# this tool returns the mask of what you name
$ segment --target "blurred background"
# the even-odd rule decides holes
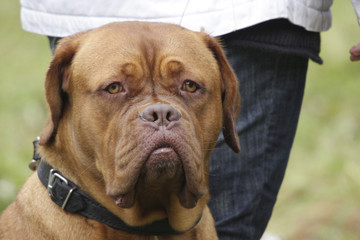
[[[360,31],[350,0],[335,0],[333,8],[333,26],[331,30],[322,34],[322,47],[321,56],[324,61],[323,65],[310,63],[304,100],[298,130],[287,171],[267,232],[276,234],[287,240],[360,240],[360,62],[349,62],[349,49],[360,41]],[[12,202],[21,185],[32,172],[27,167],[32,157],[32,142],[40,133],[47,117],[47,107],[45,103],[43,86],[44,78],[51,56],[46,37],[24,32],[20,24],[20,6],[17,0],[1,0],[0,5],[0,214],[10,202]]]

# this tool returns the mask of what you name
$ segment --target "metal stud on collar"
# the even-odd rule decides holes
[[[40,142],[40,136],[37,136],[36,140],[33,141],[33,145],[34,149],[33,153],[33,157],[31,161],[28,166],[32,171],[35,171],[37,168],[39,164],[41,158],[37,151],[37,144],[39,140]]]

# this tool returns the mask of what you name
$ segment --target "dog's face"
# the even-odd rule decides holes
[[[76,35],[61,41],[47,75],[46,86],[46,96],[50,107],[51,115],[41,137],[40,144],[46,146],[68,141],[67,151],[81,164],[88,167],[90,171],[101,177],[107,194],[119,208],[142,209],[142,213],[157,209],[165,212],[173,226],[177,226],[171,215],[178,215],[179,211],[192,209],[192,218],[196,221],[208,199],[207,175],[209,158],[220,131],[223,126],[226,141],[236,152],[240,151],[237,135],[234,128],[234,123],[240,99],[237,90],[237,81],[222,52],[216,41],[205,34],[192,32],[174,25],[153,23],[128,22],[111,24],[92,31]],[[190,226],[179,226],[179,230]]]

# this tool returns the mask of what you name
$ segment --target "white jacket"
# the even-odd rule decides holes
[[[202,30],[214,36],[225,34],[240,29],[271,19],[282,18],[288,18],[292,23],[302,26],[308,30],[318,32],[328,30],[331,25],[331,10],[332,0],[208,0],[91,0],[21,0],[21,18],[23,29],[30,32],[49,36],[64,37],[82,31],[94,28],[110,22],[134,20],[164,22],[179,24],[189,29],[196,31]],[[360,25],[360,0],[352,0],[354,6]]]

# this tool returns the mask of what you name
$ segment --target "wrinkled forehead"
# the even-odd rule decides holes
[[[85,72],[89,74],[104,75],[115,74],[119,71],[119,67],[130,63],[138,66],[146,71],[157,71],[153,68],[160,68],[162,64],[173,61],[178,62],[186,69],[207,69],[208,74],[218,71],[218,67],[215,59],[203,40],[199,34],[174,25],[129,23],[109,25],[89,32],[84,39],[80,48],[73,61],[80,72]]]

